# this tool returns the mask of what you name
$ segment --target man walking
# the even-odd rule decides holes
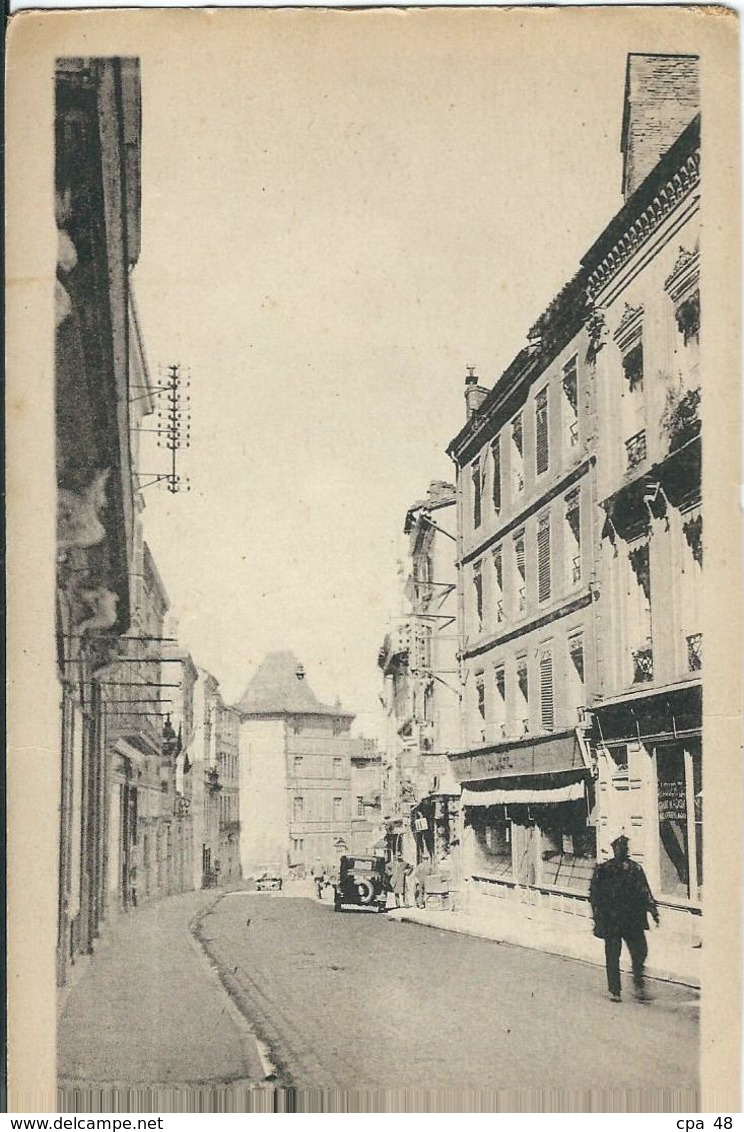
[[[631,957],[635,995],[640,1000],[646,1000],[644,966],[648,951],[645,932],[648,928],[647,916],[649,912],[658,926],[659,920],[658,910],[642,867],[630,859],[628,853],[628,838],[623,833],[612,841],[613,858],[596,866],[591,881],[589,894],[594,918],[594,935],[604,940],[608,986],[611,1002],[621,1002],[621,987],[619,963],[623,940],[625,940]]]

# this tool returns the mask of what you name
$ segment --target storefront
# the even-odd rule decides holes
[[[609,856],[611,838],[623,830],[629,838],[631,855],[642,863],[657,899],[669,908],[673,927],[683,916],[700,915],[703,883],[703,800],[701,726],[701,686],[696,685],[619,700],[596,708],[600,802],[599,845],[600,858]]]
[[[463,843],[463,868],[481,894],[511,896],[539,904],[541,894],[586,897],[596,857],[595,816],[595,795],[591,756],[582,731],[571,731],[458,757],[462,785]]]

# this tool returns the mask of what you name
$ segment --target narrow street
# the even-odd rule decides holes
[[[608,1001],[602,969],[557,957],[388,919],[385,915],[351,911],[335,914],[331,905],[289,894],[230,893],[201,916],[196,932],[235,1002],[270,1049],[282,1083],[299,1087],[476,1088],[576,1089],[601,1085],[606,1088],[680,1088],[696,1086],[698,1059],[697,995],[686,987],[651,980],[652,1003],[638,1004],[629,993],[621,1005]]]

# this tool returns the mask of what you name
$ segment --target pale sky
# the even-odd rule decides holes
[[[471,363],[489,387],[523,344],[527,331],[621,203],[619,149],[626,52],[689,49],[689,42],[645,41],[610,9],[606,34],[587,42],[575,17],[543,22],[535,9],[503,22],[504,13],[454,13],[447,22],[394,12],[366,21],[363,14],[310,13],[311,20],[248,23],[242,45],[203,34],[190,54],[182,40],[143,57],[143,252],[134,279],[150,371],[175,360],[192,371],[192,446],[181,462],[192,492],[173,497],[161,488],[146,489],[145,529],[179,620],[181,640],[220,681],[227,701],[238,698],[266,651],[285,647],[296,652],[317,695],[358,713],[357,730],[374,735],[380,681],[376,654],[397,607],[396,563],[404,555],[403,519],[432,478],[454,478],[445,448],[464,423],[464,367]],[[159,457],[145,449],[146,470]]]

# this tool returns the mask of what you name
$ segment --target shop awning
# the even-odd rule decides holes
[[[523,804],[549,804],[582,800],[585,796],[585,785],[583,780],[558,786],[547,786],[543,788],[537,785],[508,789],[499,787],[494,789],[476,790],[463,784],[461,801],[464,806],[477,806],[484,807],[496,805]]]

